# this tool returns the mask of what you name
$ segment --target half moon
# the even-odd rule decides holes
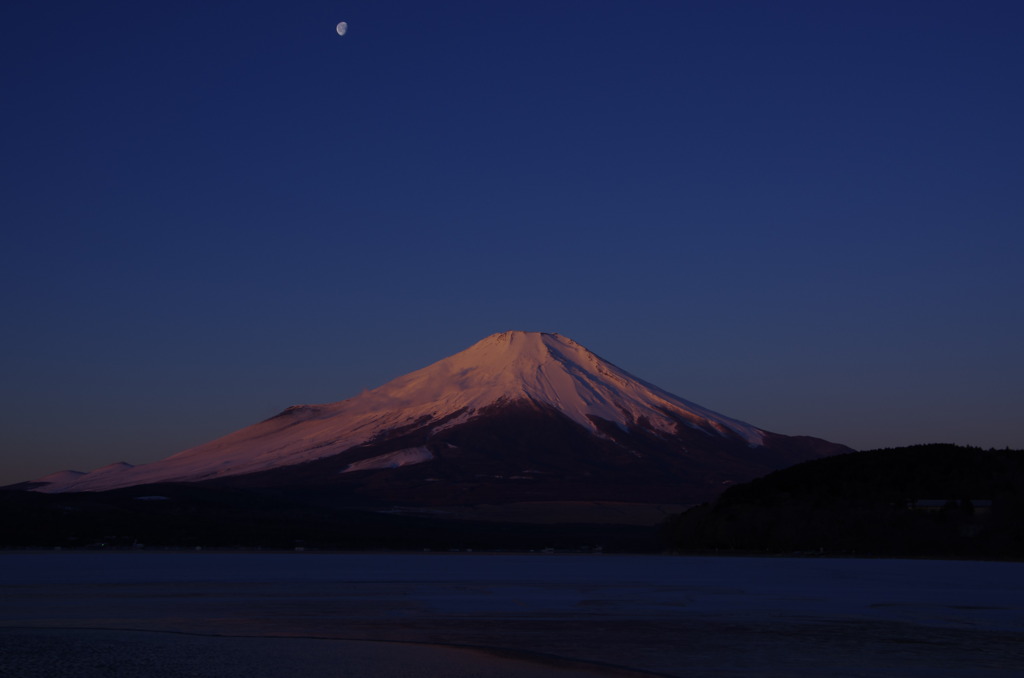
[[[343,21],[336,25],[336,30],[339,36],[344,36],[347,31],[347,22]]]

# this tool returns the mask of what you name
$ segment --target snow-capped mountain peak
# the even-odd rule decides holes
[[[644,382],[599,357],[571,339],[558,334],[510,331],[489,336],[463,351],[428,367],[397,379],[371,392],[400,406],[428,403],[437,404],[440,410],[450,412],[465,408],[475,410],[505,399],[527,398],[535,402],[551,405],[585,427],[596,429],[593,416],[628,427],[644,416],[655,428],[673,430],[677,424],[673,414],[700,426],[706,425],[731,431],[755,445],[761,443],[762,435],[758,429],[715,413]]]
[[[625,432],[636,427],[669,437],[684,427],[754,447],[764,444],[765,431],[706,409],[640,380],[564,336],[537,332],[510,331],[492,335],[458,353],[347,400],[323,405],[294,406],[271,418],[221,438],[153,463],[136,466],[107,467],[82,476],[57,477],[37,489],[45,492],[94,491],[155,482],[195,481],[254,473],[340,455],[411,430],[442,431],[465,424],[489,409],[517,403],[526,403],[556,411],[591,434],[602,438],[610,424]],[[349,470],[391,467],[430,463],[434,456],[417,442],[406,451],[392,450],[379,462],[366,461],[366,456],[352,458]]]

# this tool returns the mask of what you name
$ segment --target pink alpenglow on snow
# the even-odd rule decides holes
[[[358,472],[395,471],[436,464],[439,456],[451,456],[468,445],[457,433],[472,425],[479,427],[484,416],[515,407],[553,413],[572,424],[574,434],[596,440],[606,449],[620,449],[628,458],[638,458],[656,442],[700,434],[701,439],[728,441],[732,449],[753,450],[768,446],[778,436],[694,404],[635,377],[563,335],[512,330],[487,337],[467,349],[352,398],[331,404],[294,406],[269,419],[159,461],[138,466],[114,465],[83,475],[53,475],[39,480],[39,492],[99,491],[158,482],[193,482],[241,476],[332,459],[331,475],[358,476]],[[500,457],[513,474],[521,472],[496,442],[480,453]],[[675,444],[680,456],[694,453],[677,440]],[[629,441],[642,433],[644,443],[638,447]]]

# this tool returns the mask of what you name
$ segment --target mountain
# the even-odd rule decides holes
[[[43,493],[95,492],[155,483],[193,483],[236,488],[300,488],[309,493],[329,493],[339,501],[427,506],[449,506],[537,501],[604,501],[687,504],[710,500],[728,486],[801,461],[848,451],[845,447],[814,438],[778,435],[708,410],[640,380],[565,337],[555,334],[516,331],[491,335],[463,351],[348,400],[327,404],[294,406],[269,419],[159,461],[143,465],[114,464],[83,475],[52,474],[29,485]]]

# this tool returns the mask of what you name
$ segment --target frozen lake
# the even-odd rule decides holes
[[[0,553],[0,624],[7,649],[31,640],[23,629],[102,629],[174,632],[202,636],[245,636],[387,641],[503,650],[503,656],[535,660],[567,675],[603,675],[617,667],[667,676],[993,676],[1024,676],[1024,564],[952,561],[580,555],[228,553],[189,552],[73,553]],[[554,657],[581,663],[551,666]],[[359,673],[321,674],[373,676],[364,666]]]

